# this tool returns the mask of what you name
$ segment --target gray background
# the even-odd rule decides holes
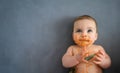
[[[96,43],[102,45],[110,56],[111,56],[112,62],[112,66],[108,69],[104,70],[104,73],[120,73],[120,56],[120,43],[119,45],[120,39],[120,7],[120,0],[0,0],[0,73],[68,73],[69,68],[68,70],[62,66],[61,59],[67,48],[72,44],[74,44],[72,40],[72,31],[73,21],[75,17],[80,15],[87,14],[92,16],[96,19],[98,23],[99,37]]]

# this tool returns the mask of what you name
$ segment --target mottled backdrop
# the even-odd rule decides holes
[[[107,53],[111,56],[112,62],[112,67],[104,71],[104,73],[120,73],[120,42],[120,0],[0,0],[0,73],[68,73],[68,69],[67,69],[62,66],[61,59],[66,50],[69,45],[74,44],[72,40],[72,31],[73,21],[75,17],[80,15],[87,14],[92,16],[97,20],[98,24],[99,33],[99,37],[96,43],[101,45],[106,49]]]

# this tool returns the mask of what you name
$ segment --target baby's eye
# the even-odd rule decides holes
[[[90,29],[86,32],[92,32],[92,30]]]
[[[83,32],[81,31],[83,30],[80,29],[76,30],[76,32]]]

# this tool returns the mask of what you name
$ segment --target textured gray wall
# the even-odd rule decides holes
[[[120,56],[119,58],[120,52],[120,44],[119,46],[120,38],[120,19],[120,7],[120,0],[67,0],[0,0],[0,73],[68,73],[68,69],[66,69],[62,66],[61,59],[66,50],[69,45],[73,44],[72,37],[71,38],[72,32],[73,19],[77,16],[85,14],[87,14],[92,16],[97,19],[99,31],[99,37],[96,43],[99,44],[103,45],[109,55],[111,56],[112,60],[112,64],[111,68],[107,69],[104,73],[120,73],[120,69],[119,71],[120,65]]]

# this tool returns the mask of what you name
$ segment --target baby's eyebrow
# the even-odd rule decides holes
[[[75,29],[77,30],[82,28],[76,27]]]
[[[77,28],[77,30],[81,30],[81,28]]]
[[[88,27],[88,29],[95,29],[92,27]]]

